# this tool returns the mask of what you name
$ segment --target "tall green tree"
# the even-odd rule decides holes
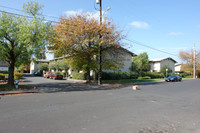
[[[61,59],[63,60],[59,60],[57,61],[59,69],[60,70],[65,70],[63,71],[67,72],[69,68],[68,61],[65,59]]]
[[[44,18],[42,15],[42,10],[43,6],[36,2],[29,2],[25,4],[24,3],[23,8],[24,14],[30,16],[29,18],[22,16],[12,15],[14,14],[2,13],[0,15],[0,51],[1,49],[0,56],[0,60],[8,61],[9,65],[9,75],[8,84],[12,86],[14,86],[14,68],[20,66],[21,64],[25,64],[29,61],[32,56],[38,57],[42,54],[44,54],[45,47],[47,43],[46,39],[48,35],[48,32],[51,26],[49,23],[44,22]]]
[[[143,70],[147,70],[149,65],[149,61],[147,52],[146,52],[139,54],[139,55],[132,58],[132,65],[131,70],[134,71],[139,72],[141,75],[141,73]]]
[[[57,62],[55,61],[53,61],[49,63],[49,69],[51,69],[55,71],[57,70],[58,66]]]
[[[38,68],[40,72],[47,71],[49,70],[49,65],[46,63],[39,63],[38,66]]]
[[[117,31],[117,30],[113,24],[106,19],[104,19],[104,22],[100,25],[98,20],[94,18],[94,17],[87,14],[83,14],[81,15],[77,15],[68,17],[64,16],[60,16],[59,23],[55,25],[53,30],[52,33],[54,33],[54,37],[49,39],[51,45],[49,48],[52,50],[56,50],[55,54],[60,56],[64,55],[68,55],[69,57],[69,64],[71,68],[74,68],[79,70],[83,70],[87,72],[87,81],[90,82],[90,70],[97,70],[97,59],[99,48],[99,46],[102,46],[103,48],[111,46],[118,46],[120,41],[122,37],[121,32]]]

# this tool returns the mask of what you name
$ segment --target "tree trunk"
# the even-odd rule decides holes
[[[15,59],[14,58],[10,60],[9,65],[9,72],[8,81],[8,85],[15,87],[14,86],[14,71],[15,63]]]
[[[87,76],[87,83],[91,83],[91,82],[90,69],[87,69],[87,74],[86,72]]]
[[[102,47],[101,45],[99,49],[99,53],[98,66],[98,85],[101,85],[102,83]],[[101,37],[101,36],[100,35],[100,37]]]
[[[87,83],[91,83],[90,69],[90,65],[91,61],[90,54],[88,54],[87,57],[88,65],[86,69],[87,74],[86,72],[87,76]],[[89,45],[90,47],[90,42]]]

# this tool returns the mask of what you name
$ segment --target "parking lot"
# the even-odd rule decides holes
[[[71,79],[65,79],[65,78],[61,80],[60,79],[52,80],[54,79],[45,78],[41,76],[35,76],[29,75],[25,75],[25,82],[22,84],[26,85],[30,85],[34,86],[41,92],[59,92],[74,91],[78,91],[90,89],[95,88],[92,86],[81,84],[85,82],[84,81]]]
[[[1,97],[0,102],[0,132],[13,133],[67,133],[65,132],[74,133],[200,133],[200,119],[199,115],[200,105],[199,107],[200,99],[199,95],[200,93],[200,84],[199,80],[184,80],[181,82],[162,83],[149,85],[140,85],[138,91],[133,91],[131,87],[125,87],[106,90],[91,90],[73,91],[63,90],[68,83],[68,81],[64,80],[53,80],[45,79],[38,77],[33,80],[34,82],[28,82],[34,84],[37,80],[39,88],[48,88],[56,90],[60,88],[61,91],[47,91],[39,94],[19,95]],[[74,85],[76,84],[69,83],[69,84]]]

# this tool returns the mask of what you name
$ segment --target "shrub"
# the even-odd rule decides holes
[[[22,79],[22,74],[18,72],[14,72],[14,78],[15,80],[18,79],[16,80]],[[5,78],[5,75],[9,75],[7,74],[0,73],[0,80],[7,80],[9,78]]]
[[[105,72],[102,72],[102,79],[105,80],[109,80],[110,78],[110,77],[109,73]]]
[[[185,76],[185,78],[193,78],[193,76]]]
[[[74,72],[72,75],[72,77],[73,79],[86,80],[86,73],[78,73]]]
[[[138,77],[139,80],[146,79],[151,79],[151,77],[147,76],[143,77]]]
[[[64,76],[62,77],[67,77],[68,73],[66,72],[58,72],[62,75]]]
[[[0,73],[0,80],[4,80],[5,79],[5,75],[2,73]]]
[[[139,74],[135,72],[132,72],[128,73],[129,80],[130,79],[137,79],[139,76]]]
[[[15,80],[18,79],[16,80],[22,79],[22,74],[18,72],[14,72],[14,78]]]
[[[1,73],[5,74],[8,74],[8,71],[4,71]]]
[[[151,77],[151,79],[159,78],[163,78],[165,76],[161,73],[155,72],[148,72],[144,75],[147,76]]]
[[[180,74],[183,78],[184,78],[192,75],[190,74],[185,72]]]
[[[102,79],[105,80],[114,80],[125,79],[129,79],[130,77],[130,73],[128,73],[120,71],[115,71],[113,72],[102,72]]]
[[[164,75],[162,73],[154,72],[141,72],[140,74],[136,72],[132,72],[128,73],[119,71],[115,71],[113,72],[103,72],[102,75],[102,79],[105,80],[113,80],[128,79],[138,79],[138,77],[142,77],[144,80],[144,77],[147,77],[147,79],[151,78],[150,79],[160,78],[164,78]]]

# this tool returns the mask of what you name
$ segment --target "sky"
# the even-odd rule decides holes
[[[195,42],[196,49],[199,50],[200,48],[200,10],[199,6],[200,4],[200,0],[122,0],[102,0],[102,4],[104,13],[104,17],[108,17],[111,21],[118,29],[123,31],[123,33],[129,41],[125,40],[121,41],[125,43],[124,47],[135,54],[139,54],[143,52],[147,52],[150,59],[157,59],[170,57],[174,59],[179,63],[182,61],[179,58],[179,51],[191,51]],[[71,15],[78,12],[81,13],[93,13],[97,17],[99,17],[99,5],[95,4],[97,0],[34,0],[44,5],[43,14],[56,17],[57,18],[46,17],[47,20],[51,20],[58,21],[58,17],[62,15]],[[14,13],[20,13],[16,10],[5,8],[6,7],[17,9],[21,9],[23,4],[31,0],[0,0],[0,10],[2,10]],[[112,8],[106,12],[105,12],[108,8]],[[48,55],[49,60],[52,56]]]

